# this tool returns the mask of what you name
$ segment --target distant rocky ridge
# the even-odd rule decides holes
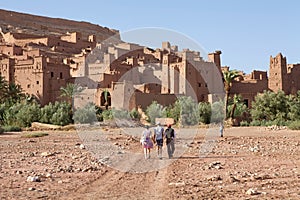
[[[87,22],[80,22],[72,20],[63,19],[46,17],[33,15],[4,10],[0,9],[0,26],[3,32],[20,33],[32,34],[37,35],[53,35],[60,36],[65,34],[68,32],[80,32],[84,38],[89,35],[96,35],[97,41],[100,42],[114,35],[118,39],[120,39],[119,32],[118,30],[111,29],[97,25]]]

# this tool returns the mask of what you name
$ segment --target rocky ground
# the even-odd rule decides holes
[[[223,138],[214,138],[212,147],[207,153],[203,155],[203,145],[206,141],[212,139],[206,136],[207,129],[199,129],[191,138],[187,139],[183,130],[177,130],[176,153],[174,159],[168,160],[165,152],[163,160],[158,160],[153,150],[150,159],[146,160],[143,157],[138,135],[129,135],[122,129],[103,130],[101,136],[112,145],[106,147],[99,137],[88,141],[75,131],[54,132],[48,131],[48,136],[33,138],[21,137],[28,133],[5,133],[0,135],[0,199],[146,199],[283,199],[300,199],[300,131],[277,130],[253,127],[246,128],[226,128]],[[96,154],[96,150],[101,148],[110,149],[110,146],[114,147],[109,155]],[[91,148],[92,141],[102,144],[97,148]],[[116,160],[120,161],[117,165]]]

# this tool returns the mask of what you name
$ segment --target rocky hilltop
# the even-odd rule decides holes
[[[36,35],[53,35],[60,36],[69,32],[81,32],[82,36],[96,35],[98,42],[108,38],[115,35],[119,40],[119,31],[117,30],[111,29],[87,22],[80,22],[72,20],[39,16],[21,13],[10,11],[0,9],[0,26],[3,32],[20,33],[24,33]]]

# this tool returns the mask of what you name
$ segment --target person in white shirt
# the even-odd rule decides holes
[[[156,143],[157,147],[157,151],[159,159],[162,159],[162,152],[163,142],[164,132],[164,128],[162,127],[161,126],[159,122],[157,123],[157,127],[154,128],[154,140]]]

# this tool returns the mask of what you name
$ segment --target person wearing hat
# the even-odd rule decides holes
[[[173,128],[172,129],[171,124],[168,124],[166,131],[165,129],[165,134],[167,149],[169,158],[172,158],[175,150],[175,132]]]
[[[153,143],[151,139],[152,135],[151,131],[150,130],[148,125],[147,125],[145,130],[143,131],[142,136],[141,142],[143,146],[144,151],[144,155],[145,159],[149,159],[150,157],[150,151],[152,147],[153,149]]]
[[[163,143],[164,129],[161,125],[160,122],[158,122],[156,123],[157,127],[154,128],[154,141],[156,141],[157,149],[157,151],[159,159],[162,159],[162,151]]]

